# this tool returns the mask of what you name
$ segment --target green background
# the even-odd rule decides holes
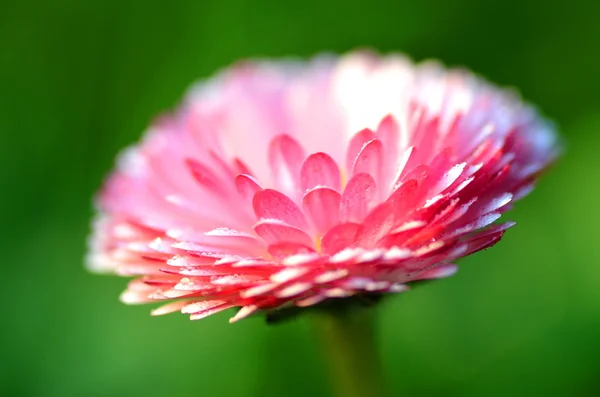
[[[600,176],[600,22],[600,7],[589,0],[523,2],[458,0],[338,2],[316,1],[191,1],[145,2],[105,0],[3,1],[0,7],[0,146],[3,300],[0,328],[0,396],[324,396],[330,393],[326,369],[309,322],[304,319],[269,328],[259,318],[228,325],[227,312],[195,323],[178,314],[157,318],[149,317],[149,306],[128,307],[117,302],[126,279],[91,275],[84,270],[85,241],[92,212],[91,199],[119,149],[135,141],[155,114],[173,107],[190,84],[239,58],[253,56],[310,55],[323,50],[345,51],[361,45],[385,51],[400,50],[419,60],[433,56],[450,65],[465,65],[499,84],[514,86],[558,123],[567,142],[567,154],[542,180],[536,191],[507,216],[519,222],[496,247],[463,260],[458,275],[389,300],[381,310],[379,338],[387,375],[399,396],[600,396]]]

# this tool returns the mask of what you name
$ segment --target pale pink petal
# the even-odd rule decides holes
[[[190,314],[190,319],[193,320],[199,320],[209,316],[220,312],[228,309],[234,306],[233,304],[225,303],[224,304],[216,305],[212,307],[199,311]]]
[[[456,265],[450,264],[446,264],[444,265],[438,265],[424,270],[418,273],[413,280],[421,280],[432,279],[445,278],[453,275],[457,272],[458,268]]]
[[[234,317],[230,318],[229,322],[232,323],[236,322],[249,316],[259,310],[259,307],[256,305],[246,305],[248,306],[243,306],[236,314]]]
[[[181,311],[182,308],[188,304],[190,302],[183,300],[179,301],[177,301],[171,302],[158,308],[153,310],[151,314],[154,316],[164,315],[167,314],[177,311]]]
[[[270,144],[269,151],[269,163],[274,174],[275,186],[284,193],[292,197],[296,197],[299,193],[300,185],[300,170],[305,157],[304,150],[300,144],[294,139],[287,135],[280,135],[273,139]]]
[[[392,190],[404,179],[407,172],[413,169],[417,165],[413,164],[416,162],[413,159],[417,149],[412,146],[404,150],[401,156],[398,160],[396,167],[395,173],[391,183],[388,187]]]
[[[378,184],[381,188],[387,188],[391,183],[398,169],[400,156],[400,127],[398,124],[396,119],[392,115],[388,115],[383,118],[378,127],[376,132],[378,139],[382,142],[383,148],[383,165],[382,174]]]
[[[220,195],[224,195],[228,192],[223,185],[222,181],[220,181],[216,174],[205,165],[195,160],[187,159],[187,164],[192,174],[197,181],[208,191],[214,194]]]

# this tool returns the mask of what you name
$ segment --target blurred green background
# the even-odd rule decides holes
[[[383,51],[401,50],[418,60],[435,56],[450,65],[465,65],[501,85],[514,86],[558,123],[569,147],[564,159],[540,182],[538,189],[507,216],[519,222],[497,247],[463,260],[459,275],[392,299],[381,308],[380,345],[392,387],[402,396],[600,396],[600,135],[600,4],[586,0],[558,1],[488,1],[457,0],[340,2],[320,1],[183,1],[71,0],[4,2],[0,6],[0,147],[2,247],[4,275],[2,319],[0,329],[0,396],[324,396],[330,393],[326,370],[309,323],[304,319],[269,328],[258,318],[229,326],[226,313],[195,323],[178,314],[152,319],[148,306],[128,307],[117,302],[126,279],[90,275],[82,268],[91,211],[91,197],[112,165],[117,150],[135,141],[155,114],[174,106],[191,83],[242,57],[298,55],[307,56],[323,50],[346,51],[357,46],[370,46]]]

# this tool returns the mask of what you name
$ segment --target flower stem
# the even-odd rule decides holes
[[[334,384],[338,397],[384,397],[388,396],[385,390],[382,372],[378,353],[375,344],[374,315],[375,310],[371,308],[367,309],[362,308],[353,310],[343,310],[332,312],[315,313],[315,320],[324,348],[334,380]]]

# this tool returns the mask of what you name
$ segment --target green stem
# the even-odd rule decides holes
[[[374,317],[375,311],[372,307],[368,309],[342,310],[315,314],[315,322],[323,343],[323,348],[329,362],[334,380],[334,384],[339,397],[383,397],[388,395],[385,391],[382,371],[375,343]]]

